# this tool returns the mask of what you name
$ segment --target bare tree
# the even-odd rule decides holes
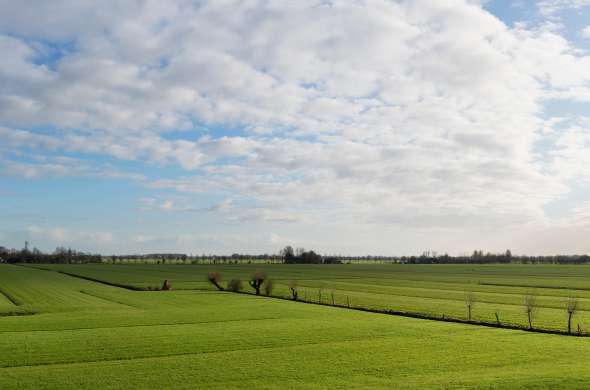
[[[288,288],[290,289],[292,297],[293,300],[297,300],[298,298],[297,281],[295,280],[290,280],[288,283]]]
[[[228,290],[234,292],[239,292],[243,287],[242,281],[239,279],[233,279],[228,283],[227,288]]]
[[[286,246],[282,251],[281,249],[280,255],[282,256],[284,263],[288,264],[293,263],[295,258],[294,249],[290,246]]]
[[[578,301],[576,297],[570,296],[566,302],[566,308],[568,315],[568,333],[572,334],[571,333],[571,322],[573,317],[577,310],[578,306]]]
[[[531,293],[529,293],[524,296],[524,304],[525,312],[527,315],[529,325],[529,329],[533,329],[533,321],[537,312],[538,308],[537,300],[535,295]]]
[[[256,290],[256,295],[260,295],[260,289],[262,285],[266,279],[266,275],[264,272],[260,271],[256,271],[252,276],[250,282],[249,280],[249,285]]]
[[[272,294],[274,287],[274,282],[270,279],[269,279],[264,283],[264,287],[265,295],[268,296],[272,295]]]
[[[219,272],[213,271],[208,273],[207,278],[208,281],[215,286],[218,290],[222,291],[225,289],[220,285],[221,279],[221,275]]]
[[[470,291],[465,293],[465,303],[467,308],[468,314],[468,321],[472,321],[472,310],[477,300],[475,294]]]

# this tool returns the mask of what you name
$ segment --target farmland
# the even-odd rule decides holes
[[[537,328],[565,330],[567,317],[564,307],[566,299],[570,296],[577,296],[579,312],[574,316],[573,329],[590,330],[590,266],[540,265],[422,265],[379,264],[363,265],[275,265],[111,265],[102,264],[82,265],[61,265],[42,266],[46,268],[136,288],[156,288],[166,279],[171,280],[175,290],[215,290],[204,278],[209,271],[219,271],[226,281],[236,277],[246,281],[254,270],[262,270],[276,283],[273,295],[286,297],[290,295],[287,284],[290,280],[297,280],[300,299],[318,302],[331,303],[334,297],[334,304],[381,310],[393,310],[462,319],[466,319],[467,314],[464,300],[466,292],[473,292],[476,299],[472,314],[474,321],[497,322],[496,313],[502,323],[523,326],[528,323],[523,308],[523,296],[530,293],[536,295],[539,308],[535,322]]]
[[[566,323],[563,299],[573,292],[581,298],[576,323],[587,324],[589,267],[537,266],[457,266],[429,267],[381,265],[304,266],[262,265],[253,266],[97,265],[43,265],[44,269],[0,264],[0,388],[123,388],[236,388],[253,389],[294,388],[299,389],[370,388],[588,388],[590,379],[585,363],[590,356],[590,338],[569,337],[384,315],[243,294],[218,292],[205,282],[205,274],[214,268],[227,279],[247,276],[260,267],[277,282],[276,296],[286,295],[286,281],[297,278],[302,294],[315,295],[321,286],[327,301],[333,290],[335,300],[350,299],[357,305],[402,308],[465,316],[463,297],[465,290],[475,291],[478,298],[473,314],[482,317],[489,311],[498,310],[507,318],[512,314],[515,321],[525,321],[521,305],[522,294],[535,285],[541,307],[538,314],[539,325],[561,327]],[[134,291],[69,276],[58,271],[135,287],[159,286],[165,278],[172,281],[173,291]]]

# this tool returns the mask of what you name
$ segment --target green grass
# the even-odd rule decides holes
[[[538,389],[571,388],[590,388],[590,374],[586,367],[590,354],[590,338],[579,338],[399,317],[209,290],[191,290],[187,288],[210,288],[201,281],[207,268],[199,266],[52,266],[47,268],[101,277],[119,283],[155,285],[165,278],[171,279],[174,287],[182,286],[188,289],[165,292],[132,291],[76,278],[54,272],[18,266],[0,265],[0,287],[19,300],[18,306],[0,300],[0,309],[7,313],[15,308],[36,313],[29,316],[0,316],[0,388],[108,388],[309,389],[424,388]],[[333,267],[277,266],[265,269],[282,281],[297,275],[310,289],[318,284],[333,284],[337,291],[355,292],[360,300],[363,286],[372,286],[373,290],[365,292],[367,301],[382,295],[396,297],[408,289],[416,289],[407,305],[420,305],[430,290],[439,289],[439,302],[453,301],[453,291],[462,291],[455,278],[471,279],[473,274],[444,269],[437,281],[432,271],[413,270],[411,278],[403,271],[346,265]],[[254,267],[218,268],[228,277],[250,274]],[[519,295],[518,291],[493,292],[490,286],[472,284],[491,297]],[[539,269],[540,278],[547,277],[551,270]],[[532,270],[517,268],[521,278]],[[557,299],[561,296],[543,295]]]
[[[512,325],[527,326],[527,319],[523,307],[523,295],[530,293],[537,295],[540,308],[534,322],[535,327],[556,330],[565,330],[567,326],[565,302],[569,295],[577,296],[579,303],[579,311],[574,318],[573,327],[576,331],[579,325],[582,331],[590,331],[590,266],[534,265],[402,265],[396,264],[354,265],[175,265],[116,265],[94,264],[90,265],[61,265],[43,266],[48,269],[58,270],[119,284],[143,288],[160,286],[164,279],[171,280],[174,289],[211,290],[215,289],[205,280],[205,275],[212,270],[220,271],[226,281],[236,277],[246,280],[255,269],[263,269],[276,283],[275,295],[286,297],[290,294],[286,284],[290,279],[298,280],[300,298],[317,301],[319,297],[319,289],[322,288],[322,301],[331,303],[333,294],[335,303],[381,310],[391,310],[422,313],[430,316],[466,319],[467,313],[464,300],[466,291],[474,291],[477,301],[472,314],[475,321],[496,322],[496,313],[500,315],[501,322]]]

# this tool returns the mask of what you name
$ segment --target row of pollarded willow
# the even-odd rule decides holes
[[[537,314],[539,306],[538,304],[536,295],[532,293],[529,293],[523,296],[523,305],[528,321],[529,329],[533,330],[533,322]],[[578,305],[578,299],[571,295],[565,302],[565,308],[567,312],[567,330],[571,335],[572,331],[571,326],[573,317],[577,311]],[[467,310],[468,321],[472,321],[472,310],[477,301],[477,296],[472,292],[470,291],[465,293],[465,303]],[[500,322],[499,313],[495,312],[498,323]]]
[[[272,280],[268,278],[264,272],[260,271],[255,271],[252,275],[248,283],[255,291],[256,295],[260,295],[261,289],[264,289],[264,293],[267,295],[271,295],[274,288],[274,284]],[[233,292],[237,292],[243,290],[243,284],[241,279],[233,279],[228,282],[226,288],[221,285],[222,279],[220,272],[209,272],[206,279],[218,289],[218,290],[223,291],[226,289]]]
[[[248,281],[249,286],[254,289],[256,295],[260,295],[261,289],[264,288],[265,295],[270,296],[274,288],[274,283],[263,271],[257,271],[253,273]],[[239,279],[233,279],[228,282],[225,289],[221,284],[221,274],[218,272],[209,272],[206,279],[220,291],[226,290],[234,292],[240,292],[243,288],[243,282]],[[527,317],[529,329],[533,330],[533,323],[539,308],[536,295],[531,292],[523,296],[523,305],[525,313]],[[565,308],[567,312],[567,333],[572,334],[572,320],[578,308],[578,302],[577,298],[570,296],[565,303]],[[477,302],[477,297],[474,292],[469,291],[465,293],[465,303],[467,310],[467,320],[472,323],[472,311]],[[299,300],[297,280],[290,280],[287,285],[293,300]],[[498,325],[500,325],[500,317],[498,311],[495,314]],[[321,301],[321,287],[318,292],[319,296],[319,301]],[[332,302],[334,302],[334,298],[332,293]]]

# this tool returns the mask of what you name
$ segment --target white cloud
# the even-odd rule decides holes
[[[584,38],[589,39],[590,39],[590,26],[588,26],[583,29],[582,28],[581,34]]]
[[[140,182],[147,179],[144,175],[137,173],[119,170],[107,164],[100,166],[91,165],[82,160],[63,156],[53,156],[49,157],[41,155],[32,156],[33,162],[27,162],[11,160],[7,159],[3,160],[0,157],[0,173],[9,176],[14,176],[29,179],[65,177],[86,177],[107,178],[129,180]]]
[[[542,15],[549,17],[553,16],[559,12],[566,9],[580,9],[585,7],[590,6],[590,0],[543,0],[536,3]]]
[[[553,101],[590,101],[590,60],[550,25],[518,25],[511,29],[482,9],[479,1],[390,1],[326,2],[309,0],[293,2],[160,2],[103,4],[100,8],[52,1],[53,11],[10,4],[3,5],[1,47],[14,54],[0,66],[0,82],[7,86],[0,93],[0,155],[25,148],[97,155],[161,165],[174,164],[186,172],[182,177],[165,177],[149,182],[150,188],[215,195],[227,201],[213,207],[171,197],[142,200],[143,208],[162,211],[212,210],[231,221],[288,222],[301,225],[337,223],[432,229],[466,230],[482,226],[493,228],[549,223],[543,207],[568,191],[568,182],[587,175],[580,162],[590,146],[583,136],[584,128],[563,130],[543,118],[545,103]],[[49,175],[96,174],[105,170],[80,164],[50,161],[27,163],[3,157],[3,171],[32,178]],[[540,10],[549,16],[566,7],[583,7],[584,0],[540,2]],[[60,131],[42,135],[33,129],[47,124]],[[49,54],[58,57],[50,67],[36,60]],[[538,148],[549,132],[557,146]],[[232,127],[239,135],[219,134],[218,127]],[[47,39],[66,46],[61,51],[44,44]]]
[[[88,245],[99,245],[110,244],[114,242],[114,237],[112,233],[108,232],[94,232],[72,231],[66,228],[60,227],[51,227],[29,226],[27,229],[28,234],[34,239],[39,240],[42,242],[49,242],[54,245],[78,245],[78,247],[88,247]]]

